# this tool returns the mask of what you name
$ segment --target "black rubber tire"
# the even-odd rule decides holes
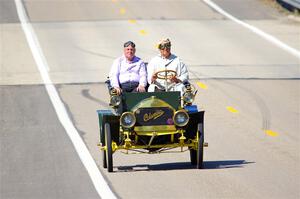
[[[203,167],[203,156],[204,140],[204,130],[203,125],[201,122],[198,126],[198,134],[199,132],[198,136],[199,138],[198,142],[197,157],[197,165],[196,163],[197,169],[202,169]]]
[[[197,163],[197,151],[193,149],[189,149],[190,151],[190,157],[191,163],[192,165],[196,165]]]
[[[105,124],[104,128],[105,130],[105,136],[106,150],[107,168],[108,172],[113,172],[113,165],[112,148],[112,141],[111,137],[110,124],[106,123]]]
[[[102,145],[102,147],[105,147],[105,136],[104,125],[101,125],[100,132],[100,142]],[[101,154],[102,164],[103,168],[107,168],[107,163],[106,152],[105,150],[101,150]]]
[[[101,151],[102,162],[103,168],[107,168],[107,164],[106,151],[104,150]]]

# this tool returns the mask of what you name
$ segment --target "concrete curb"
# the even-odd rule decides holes
[[[299,13],[300,9],[300,0],[276,0],[279,4],[288,10],[294,12],[298,11]]]

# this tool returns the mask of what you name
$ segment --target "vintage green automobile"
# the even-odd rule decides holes
[[[113,88],[109,88],[110,98],[110,105],[113,110],[98,110],[99,125],[100,133],[100,142],[99,144],[102,156],[102,164],[104,168],[107,168],[108,172],[113,172],[113,153],[118,150],[122,150],[129,154],[132,152],[151,153],[162,153],[175,148],[179,148],[178,152],[190,151],[190,160],[192,165],[196,165],[196,168],[201,169],[203,165],[203,148],[208,145],[204,141],[204,111],[199,111],[196,105],[192,104],[197,92],[191,84],[187,83],[185,91],[183,95],[176,91],[158,92],[132,93],[124,93],[121,95],[117,95]]]

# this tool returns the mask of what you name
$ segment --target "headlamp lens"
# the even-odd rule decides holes
[[[111,96],[110,103],[110,105],[116,107],[117,105],[118,107],[121,102],[121,97],[118,95],[113,95],[115,96]]]
[[[190,92],[186,92],[185,94],[184,92],[183,98],[184,102],[190,104],[194,101],[194,94]]]
[[[189,120],[189,116],[187,112],[183,110],[178,110],[180,111],[175,112],[174,117],[174,122],[176,125],[181,127],[186,125],[187,124]]]
[[[122,114],[120,120],[121,125],[126,128],[130,128],[133,127],[136,122],[136,119],[133,113],[129,112],[126,112]]]

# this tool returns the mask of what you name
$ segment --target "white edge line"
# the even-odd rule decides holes
[[[203,0],[205,3],[214,9],[221,14],[235,22],[245,27],[269,41],[276,45],[292,54],[297,57],[300,58],[300,52],[297,50],[289,46],[273,36],[268,34],[261,30],[238,19],[228,13],[221,8],[210,0]]]
[[[59,96],[55,87],[52,82],[48,73],[48,65],[41,48],[33,28],[29,22],[22,3],[21,0],[15,0],[17,11],[21,24],[23,30],[27,39],[27,41],[32,52],[34,58],[37,65],[42,78],[49,96],[59,119],[63,127],[64,127],[74,146],[93,183],[96,190],[101,198],[105,198],[112,199],[116,198],[116,197],[110,188],[102,175],[99,170],[96,164],[83,141],[80,136],[78,132],[71,121],[63,104]]]

